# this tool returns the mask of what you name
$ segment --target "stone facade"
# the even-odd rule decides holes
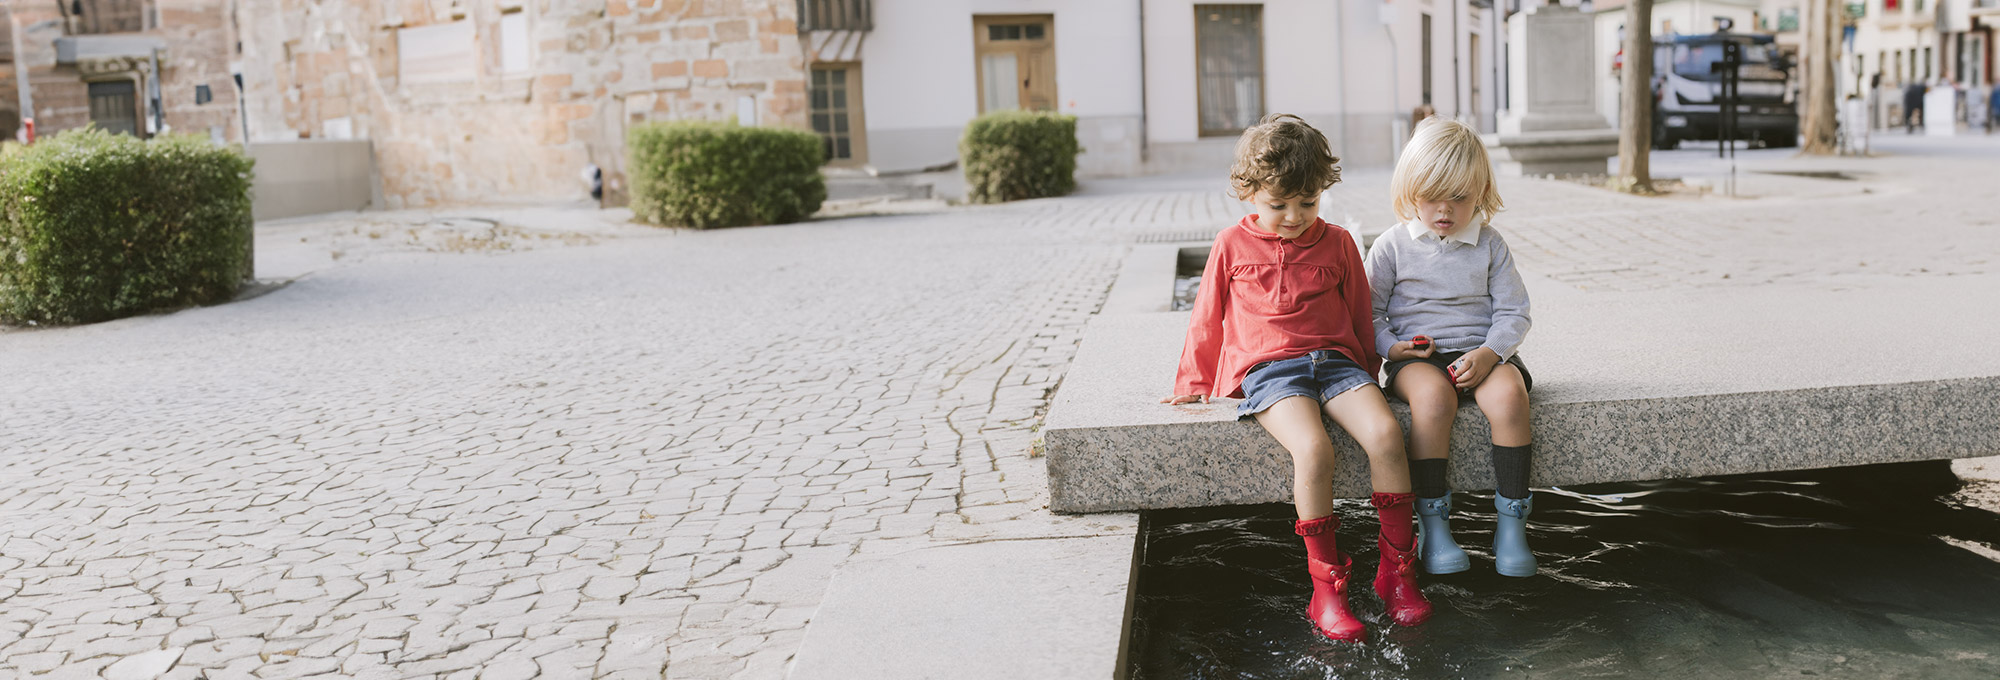
[[[42,137],[91,124],[90,83],[132,82],[138,128],[144,135],[167,131],[209,135],[221,141],[243,141],[237,91],[230,69],[237,41],[228,0],[154,0],[147,2],[103,2],[87,0],[79,4],[88,11],[116,5],[136,12],[135,31],[92,32],[90,23],[65,14],[58,3],[10,3],[21,51],[18,64],[10,47],[0,59],[0,134],[12,139],[22,120],[16,77],[25,70],[30,80],[37,137]],[[57,42],[64,39],[121,41],[126,47],[118,55],[85,55],[68,63],[59,63]],[[150,50],[129,47],[147,43],[159,45],[160,104],[165,130],[147,128],[154,114],[148,91],[154,70]],[[206,100],[197,93],[205,86]]]
[[[624,130],[631,124],[657,119],[722,119],[754,113],[758,124],[806,128],[805,71],[792,0],[278,0],[241,6],[238,19],[245,28],[244,64],[250,137],[253,141],[332,137],[372,139],[386,205],[391,208],[511,199],[544,200],[584,196],[579,172],[592,163],[606,170],[607,195],[621,194]]]

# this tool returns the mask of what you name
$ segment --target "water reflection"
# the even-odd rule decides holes
[[[1303,615],[1309,591],[1302,545],[1293,534],[1290,505],[1151,512],[1134,625],[1133,678],[1174,678],[1627,677],[2000,677],[2000,561],[2000,513],[1968,502],[1947,463],[1927,462],[1765,475],[1592,486],[1567,490],[1539,490],[1529,530],[1543,570],[1525,581],[1492,572],[1490,496],[1461,494],[1454,533],[1475,560],[1471,572],[1421,579],[1438,613],[1415,630],[1393,627],[1369,587],[1375,562],[1373,511],[1361,500],[1340,501],[1342,545],[1357,563],[1353,602],[1371,628],[1363,644],[1334,644],[1315,635]]]

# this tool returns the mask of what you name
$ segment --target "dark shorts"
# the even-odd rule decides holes
[[[1245,396],[1238,408],[1239,417],[1248,416],[1265,410],[1282,399],[1293,396],[1312,397],[1322,404],[1341,394],[1375,382],[1370,374],[1340,352],[1333,350],[1319,350],[1302,357],[1263,362],[1252,367],[1243,379],[1242,386]]]
[[[1393,398],[1395,393],[1391,388],[1398,372],[1408,365],[1416,363],[1428,363],[1434,365],[1443,373],[1447,366],[1464,356],[1465,352],[1453,352],[1449,353],[1439,352],[1428,358],[1389,362],[1386,366],[1383,384],[1384,391]],[[1521,373],[1526,390],[1531,392],[1533,383],[1532,376],[1518,354],[1504,364],[1513,365]]]

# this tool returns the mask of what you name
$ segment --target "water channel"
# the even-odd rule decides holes
[[[1371,627],[1365,643],[1333,643],[1317,636],[1304,614],[1310,587],[1289,504],[1148,512],[1133,621],[1132,679],[1549,677],[1832,678],[2000,678],[2000,509],[1991,486],[1965,487],[1945,460],[1745,476],[1625,483],[1538,490],[1530,537],[1542,561],[1541,574],[1523,580],[1492,572],[1490,495],[1461,494],[1453,533],[1475,558],[1470,572],[1420,578],[1437,614],[1419,628],[1389,626],[1368,583],[1376,561],[1374,512],[1360,499],[1339,501],[1342,545],[1357,565],[1352,601]]]

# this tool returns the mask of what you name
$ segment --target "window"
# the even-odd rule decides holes
[[[1030,40],[1044,40],[1046,29],[1040,22],[1023,24],[987,24],[987,40],[991,42]]]
[[[102,129],[111,132],[138,136],[138,118],[136,88],[133,81],[121,81],[88,83],[88,92],[90,120]]]
[[[1421,13],[1421,82],[1422,104],[1431,105],[1433,101],[1433,73],[1432,16],[1428,13]]]
[[[863,125],[860,116],[860,68],[854,64],[815,64],[811,72],[810,91],[810,115],[813,129],[822,139],[825,159],[830,164],[857,164],[866,160]]]
[[[1055,110],[1057,100],[1054,62],[1053,17],[1048,15],[974,16],[974,25],[976,78],[980,112],[1012,109]]]
[[[101,34],[146,31],[145,19],[146,9],[144,0],[71,0],[66,3],[59,3],[59,8],[65,8],[76,24],[76,32],[83,34]]]
[[[1923,57],[1922,65],[1923,67],[1922,76],[1925,81],[1929,81],[1932,77],[1932,48],[1926,46],[1923,50]]]
[[[1263,60],[1261,22],[1261,5],[1195,5],[1199,124],[1201,136],[1224,136],[1238,134],[1264,116]]]

